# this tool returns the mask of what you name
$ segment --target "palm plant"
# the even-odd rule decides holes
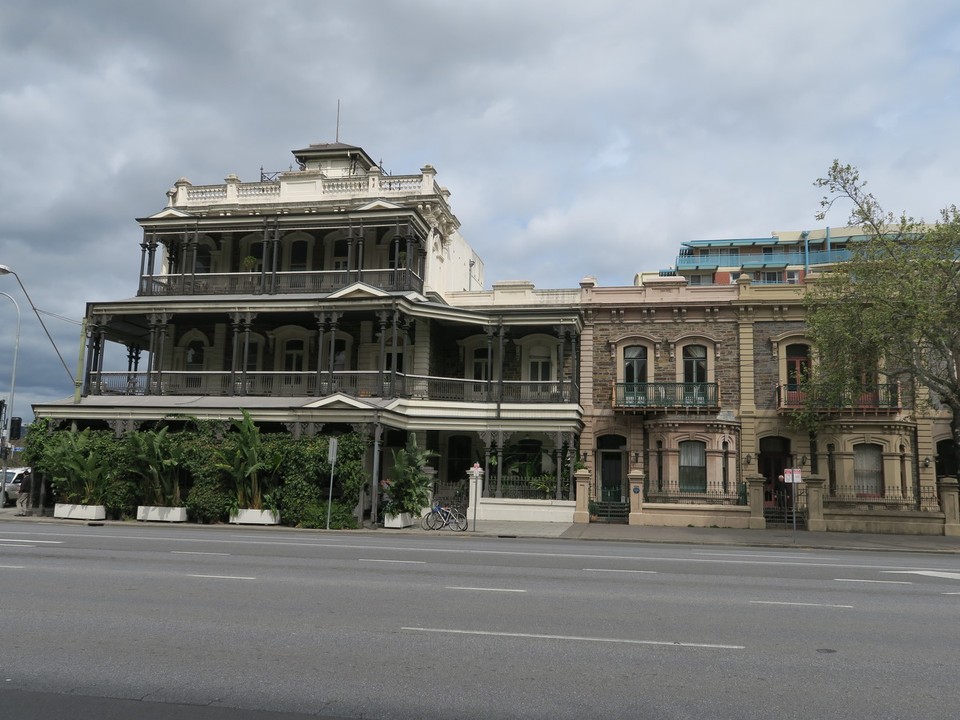
[[[152,429],[128,435],[133,464],[133,471],[141,477],[142,496],[145,503],[161,506],[177,507],[182,505],[180,490],[180,470],[182,454],[178,447],[167,435],[169,428],[164,426],[159,431]]]
[[[384,513],[390,515],[398,515],[402,513],[409,513],[418,517],[423,508],[429,505],[433,479],[424,470],[429,460],[436,453],[419,449],[414,435],[410,434],[406,448],[393,452],[393,467],[390,481],[384,481]]]
[[[57,495],[67,502],[83,504],[101,504],[107,484],[115,472],[109,457],[99,452],[92,441],[89,427],[79,432],[75,428],[71,431],[57,434],[58,443],[50,446],[46,464],[54,477],[54,484]]]
[[[262,509],[265,498],[264,488],[261,482],[260,471],[271,468],[265,459],[259,430],[247,410],[242,409],[242,418],[232,422],[236,432],[232,437],[217,449],[215,467],[225,472],[233,483],[235,494],[235,508]]]

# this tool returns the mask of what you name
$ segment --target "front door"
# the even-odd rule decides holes
[[[623,454],[619,451],[600,451],[601,491],[601,502],[625,502],[623,470]]]
[[[782,479],[785,468],[790,467],[790,442],[788,438],[778,437],[761,438],[760,445],[760,453],[758,459],[758,470],[764,478],[764,508],[789,508],[792,498],[789,494],[793,486],[784,484]]]

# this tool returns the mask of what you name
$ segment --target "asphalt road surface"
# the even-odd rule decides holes
[[[145,718],[266,720],[276,718],[550,718],[798,718],[956,718],[960,712],[960,556],[487,538],[443,534],[416,536],[297,532],[281,529],[193,528],[133,525],[125,526],[31,525],[0,527],[0,718]]]

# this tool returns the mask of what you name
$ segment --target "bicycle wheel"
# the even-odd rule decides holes
[[[433,509],[431,512],[424,516],[421,522],[421,526],[426,530],[435,530],[439,527],[441,520],[437,511]]]
[[[455,512],[454,516],[455,518],[455,529],[462,532],[466,530],[468,525],[467,518],[463,514],[459,512]]]

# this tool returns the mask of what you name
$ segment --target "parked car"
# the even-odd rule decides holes
[[[2,492],[0,492],[0,507],[5,507],[16,502],[19,496],[21,480],[25,474],[32,469],[28,467],[15,467],[13,468],[7,468],[4,480]]]

